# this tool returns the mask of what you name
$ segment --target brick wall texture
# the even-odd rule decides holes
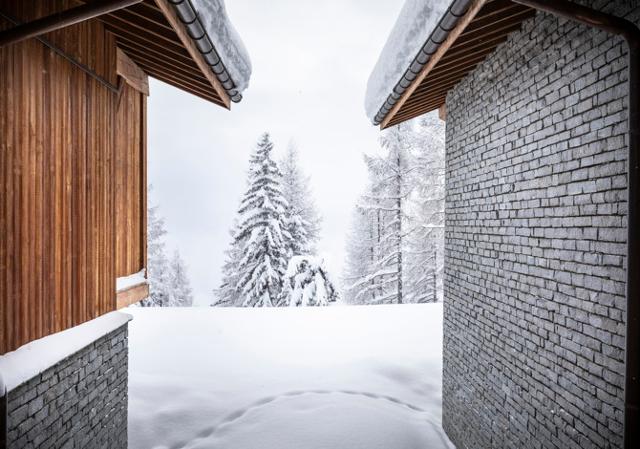
[[[627,46],[618,37],[539,12],[450,92],[447,98],[446,205],[444,312],[443,426],[457,448],[619,448],[622,444],[625,328],[627,93]],[[586,5],[639,22],[640,12],[637,1],[582,1]]]
[[[127,374],[128,364],[127,325],[124,325],[8,393],[8,448],[37,449],[51,448],[59,449],[82,448],[127,449]]]

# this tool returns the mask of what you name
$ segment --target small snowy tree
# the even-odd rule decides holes
[[[171,295],[170,288],[171,276],[169,264],[166,254],[164,238],[166,231],[164,225],[164,219],[159,215],[158,206],[148,206],[147,225],[147,276],[149,284],[149,297],[139,303],[143,306],[165,306],[170,303]]]
[[[211,306],[218,306],[222,307],[235,306],[241,306],[243,301],[241,293],[238,286],[241,273],[239,265],[242,255],[242,242],[235,238],[237,231],[237,220],[235,220],[232,230],[230,232],[231,240],[231,244],[229,249],[225,251],[225,261],[222,270],[222,282],[219,288],[214,290],[214,300]]]
[[[285,215],[287,229],[290,236],[286,243],[289,258],[296,255],[313,254],[319,237],[320,227],[320,218],[314,203],[309,182],[309,177],[304,175],[299,165],[298,151],[295,145],[290,144],[285,155],[281,160],[279,164],[282,175],[282,191],[287,203]]]
[[[239,245],[241,257],[238,263],[239,277],[236,285],[242,296],[242,306],[263,307],[275,306],[281,298],[283,277],[287,266],[287,253],[286,242],[289,237],[285,220],[285,211],[288,206],[282,192],[280,171],[271,157],[273,145],[268,134],[264,133],[250,159],[249,186],[240,204],[238,227],[234,237],[234,244]]]
[[[171,295],[170,306],[192,306],[193,302],[193,296],[184,261],[181,257],[178,250],[175,250],[170,266],[171,271],[170,274],[170,293]]]
[[[337,292],[327,273],[322,259],[314,256],[294,256],[289,262],[285,276],[286,292],[283,299],[282,304],[290,307],[309,306],[327,306],[331,302],[335,302],[338,298]]]
[[[158,206],[148,206],[147,217],[147,278],[149,285],[149,297],[140,302],[141,306],[148,307],[188,306],[192,305],[193,299],[192,292],[186,271],[186,267],[177,250],[171,261],[167,258],[164,237],[166,233],[164,219],[160,216]]]

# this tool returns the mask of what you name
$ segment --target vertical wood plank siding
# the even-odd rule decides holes
[[[0,49],[0,355],[30,341],[84,322],[116,308],[115,277],[141,270],[144,265],[144,237],[145,173],[144,124],[140,123],[147,98],[125,87],[120,102],[116,93],[36,40],[30,40]],[[92,20],[46,35],[50,41],[113,85],[117,85],[115,40],[98,21]],[[24,21],[74,6],[73,0],[37,1],[0,0],[0,10]],[[13,26],[0,18],[0,30]],[[116,250],[116,241],[123,246],[122,254]],[[119,214],[115,204],[124,204]]]
[[[122,90],[117,116],[116,135],[116,159],[117,163],[116,172],[116,228],[118,232],[116,238],[116,277],[126,276],[139,271],[146,266],[146,150],[146,129],[144,125],[146,121],[146,96],[126,83]]]

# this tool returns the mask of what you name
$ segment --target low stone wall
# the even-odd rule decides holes
[[[617,36],[538,12],[447,95],[445,277],[444,282],[443,426],[457,448],[618,448],[622,446],[624,382],[626,246],[627,75],[626,45]],[[638,22],[640,12],[637,1],[577,1]]]
[[[127,449],[127,376],[128,366],[127,325],[125,324],[8,393],[8,448],[33,449],[90,448]]]

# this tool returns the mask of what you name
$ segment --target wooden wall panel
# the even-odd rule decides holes
[[[73,326],[115,309],[116,247],[117,221],[120,216],[116,211],[118,168],[119,157],[127,157],[126,170],[138,173],[136,182],[127,180],[127,201],[137,203],[136,210],[127,211],[129,221],[135,222],[128,246],[139,248],[127,255],[127,268],[144,263],[144,255],[140,254],[145,233],[141,204],[146,204],[144,163],[145,125],[140,123],[147,98],[125,90],[119,104],[118,93],[93,76],[80,69],[35,39],[0,49],[0,355],[32,340]],[[113,86],[117,85],[115,40],[98,21],[92,20],[44,36]],[[0,10],[24,21],[76,5],[72,0],[24,1],[0,0]],[[127,137],[116,135],[117,121],[124,116],[132,120]],[[0,18],[0,30],[13,26]]]
[[[128,84],[124,84],[116,118],[116,137],[117,141],[116,170],[116,267],[116,277],[126,276],[138,272],[146,266],[146,133],[146,95]]]

